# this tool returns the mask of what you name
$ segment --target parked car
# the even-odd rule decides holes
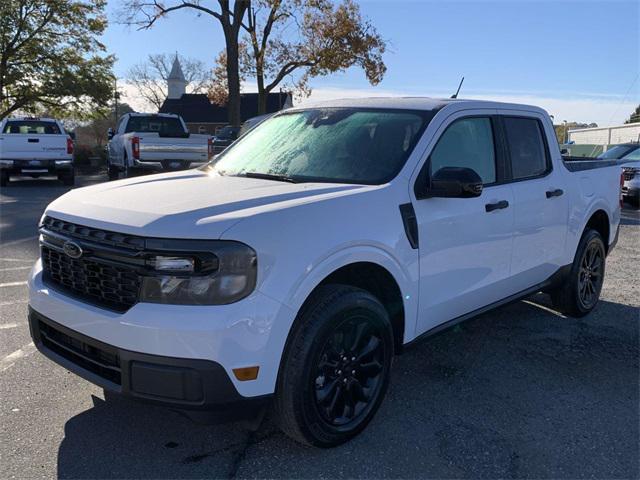
[[[74,166],[73,157],[74,145],[72,137],[67,133],[60,122],[51,118],[27,117],[4,118],[0,123],[0,186],[7,186],[11,176],[28,176],[34,178],[46,175],[54,175],[66,185],[74,185]]]
[[[247,119],[242,125],[240,130],[238,136],[241,136],[247,133],[247,132],[274,115],[274,113],[269,113],[267,114],[261,115]]]
[[[213,139],[213,150],[214,154],[218,154],[223,151],[237,139],[240,133],[240,128],[229,125],[221,128],[216,134]]]
[[[605,160],[614,160],[621,159],[639,150],[640,148],[640,143],[626,143],[613,146],[609,148],[604,152],[597,157],[598,159]]]
[[[640,159],[640,143],[626,143],[611,147],[597,158],[602,159],[618,159],[624,162],[623,166],[623,182],[622,191],[623,199],[636,206],[640,206],[640,164],[636,164]]]
[[[29,319],[34,343],[44,355],[91,382],[124,395],[187,412],[195,418],[255,414],[271,403],[281,429],[297,441],[322,447],[336,446],[360,433],[378,410],[388,387],[393,356],[402,353],[405,345],[486,311],[540,291],[549,292],[555,308],[567,315],[583,317],[596,308],[604,278],[606,256],[616,244],[620,217],[620,165],[615,161],[563,163],[548,113],[536,107],[483,101],[406,98],[332,101],[279,113],[244,135],[213,162],[200,169],[155,175],[142,182],[133,179],[74,190],[48,205],[40,225],[41,255],[29,278]]]
[[[172,114],[161,114],[129,113],[122,116],[118,121],[115,131],[109,130],[108,157],[108,172],[110,180],[116,180],[121,173],[125,178],[137,171],[149,171],[178,170],[202,165],[210,160],[213,155],[213,148],[211,136],[200,134],[190,134],[184,122],[180,116]]]

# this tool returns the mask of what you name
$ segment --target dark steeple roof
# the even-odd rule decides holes
[[[178,99],[166,99],[160,109],[159,113],[171,113],[180,115],[186,123],[228,123],[228,115],[226,106],[222,107],[211,103],[206,94],[184,94]],[[246,93],[241,95],[241,120],[244,121],[258,115],[258,93]],[[273,113],[279,111],[285,103],[287,99],[288,93],[269,93],[267,100],[267,113]]]

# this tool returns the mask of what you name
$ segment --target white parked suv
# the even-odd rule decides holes
[[[213,155],[213,140],[211,136],[200,134],[191,134],[180,116],[173,114],[128,113],[122,116],[117,123],[115,131],[109,129],[108,158],[108,172],[110,180],[118,179],[121,173],[126,178],[136,171],[148,171],[177,170],[200,166],[212,159]]]
[[[616,242],[620,215],[620,168],[615,161],[563,163],[549,115],[537,107],[480,101],[395,98],[335,101],[278,113],[243,136],[213,162],[202,168],[91,186],[69,192],[49,205],[41,221],[41,256],[30,275],[30,326],[35,344],[46,356],[95,384],[131,397],[191,413],[194,417],[256,413],[271,405],[281,429],[298,441],[324,447],[340,444],[362,431],[377,411],[388,387],[393,356],[402,352],[404,345],[485,311],[540,291],[548,292],[558,310],[578,318],[589,313],[598,302],[605,271],[605,258]]]

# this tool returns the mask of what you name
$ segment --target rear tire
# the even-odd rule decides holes
[[[59,173],[58,175],[58,179],[63,182],[64,186],[73,186],[75,183],[75,174],[73,170],[71,172]]]
[[[9,184],[10,180],[10,176],[8,172],[6,171],[0,171],[0,186],[5,187]]]
[[[110,163],[108,165],[108,180],[111,181],[118,180],[119,176],[119,169],[115,166]]]
[[[596,230],[588,229],[582,236],[569,274],[565,279],[563,284],[550,292],[553,305],[557,310],[570,316],[580,318],[591,312],[598,302],[604,280],[606,256],[605,244],[600,234]]]
[[[332,447],[346,442],[361,432],[371,420],[379,408],[387,390],[393,353],[393,333],[387,312],[381,303],[367,291],[344,285],[327,285],[318,290],[310,300],[296,321],[282,359],[274,403],[275,418],[281,429],[289,436],[300,443],[322,447]]]

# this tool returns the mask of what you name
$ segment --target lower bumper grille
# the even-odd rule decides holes
[[[72,337],[66,334],[45,322],[38,320],[36,324],[39,331],[39,336],[44,346],[53,352],[94,374],[117,385],[121,385],[122,380],[121,375],[120,360],[117,351],[108,347],[88,344],[77,338]]]

